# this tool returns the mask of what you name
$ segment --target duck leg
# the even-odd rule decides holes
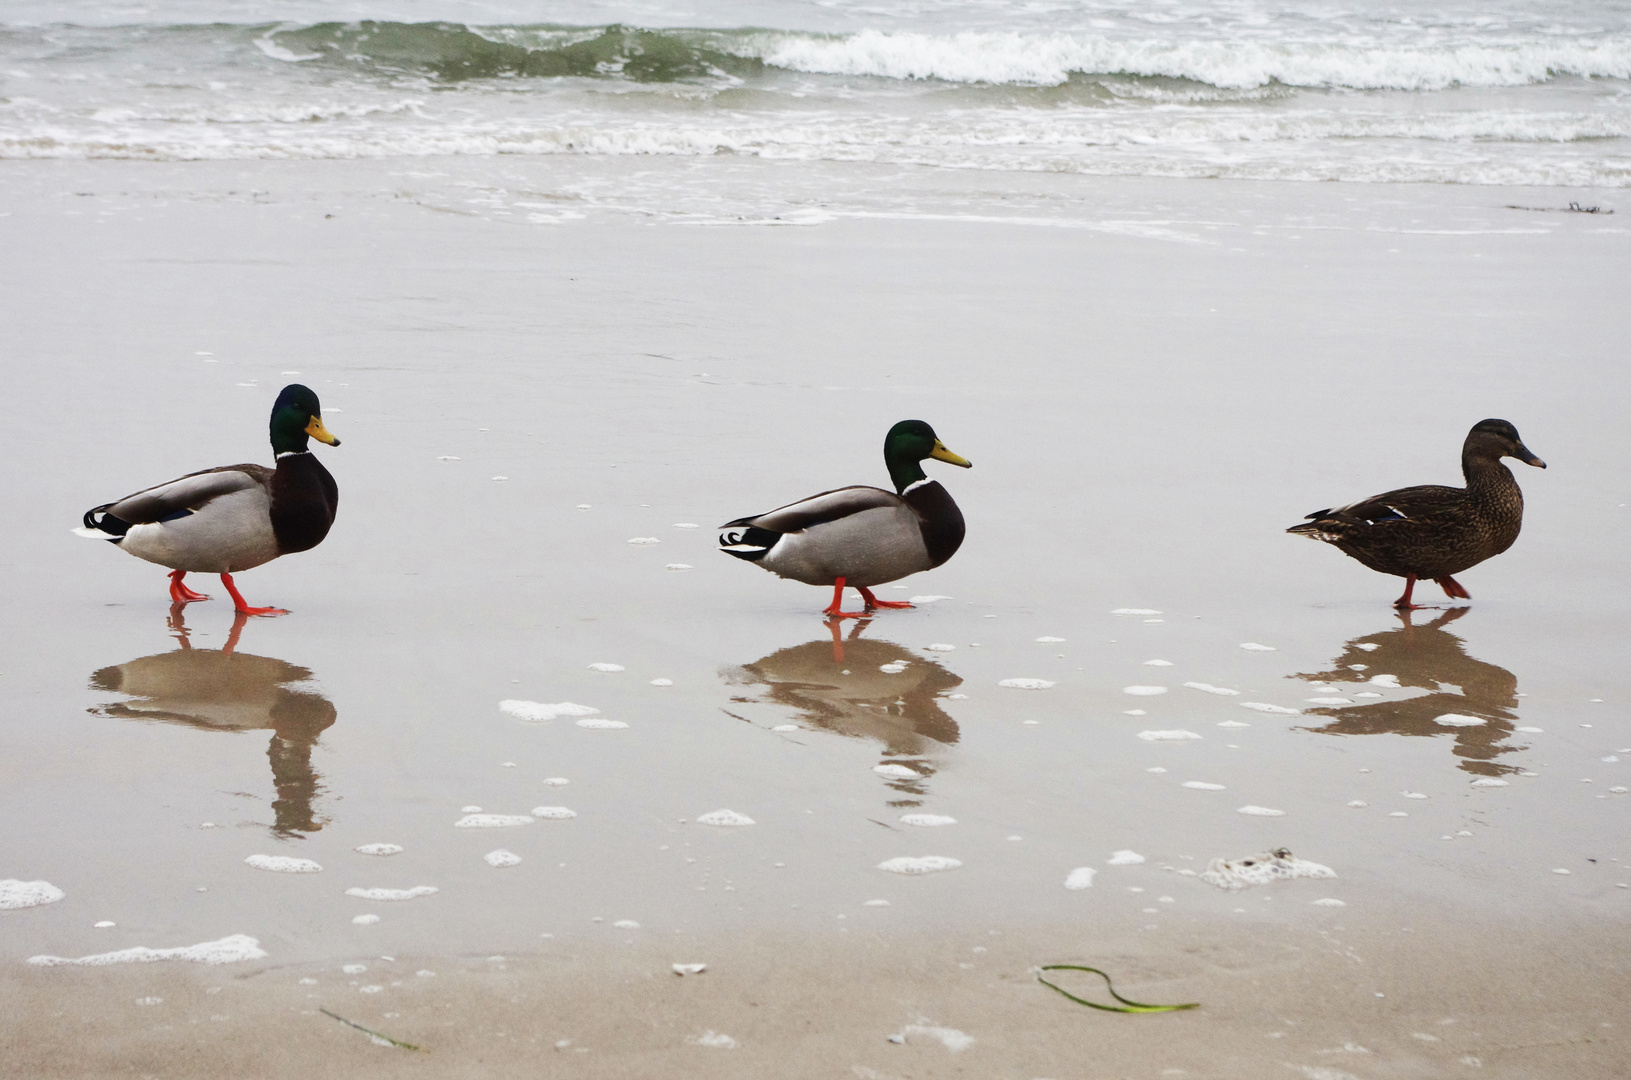
[[[273,607],[250,607],[237,589],[230,574],[223,572],[220,576],[222,582],[234,601],[236,611],[245,615],[268,616],[275,616],[290,613],[286,610]]]
[[[195,591],[185,586],[182,581],[187,571],[181,570],[173,570],[168,576],[170,580],[170,595],[174,604],[179,605],[197,601],[209,600],[209,596]]]
[[[1393,604],[1398,610],[1418,610],[1421,606],[1412,603],[1412,595],[1414,586],[1417,580],[1416,574],[1406,575],[1406,584],[1404,592]]]
[[[1450,576],[1446,575],[1434,579],[1448,597],[1460,599],[1470,599],[1470,593]]]
[[[895,602],[878,600],[868,588],[862,587],[856,587],[863,599],[868,610],[873,610],[879,608],[911,608],[915,606],[908,602]]]
[[[823,609],[823,613],[835,619],[864,617],[867,612],[843,612],[842,607],[843,593],[847,578],[839,577],[835,579],[833,601],[827,608]]]

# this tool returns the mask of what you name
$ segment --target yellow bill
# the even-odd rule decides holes
[[[325,444],[333,446],[340,446],[340,440],[331,434],[325,427],[320,416],[313,415],[305,429],[305,433]]]
[[[931,458],[966,468],[972,467],[971,462],[954,453],[947,448],[937,439],[933,450],[930,456]]]

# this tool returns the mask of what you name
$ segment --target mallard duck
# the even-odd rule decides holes
[[[1461,453],[1466,488],[1426,485],[1394,490],[1348,505],[1309,513],[1307,521],[1286,531],[1330,543],[1369,568],[1406,579],[1405,590],[1394,606],[1412,610],[1412,591],[1417,579],[1432,578],[1450,598],[1470,599],[1470,595],[1452,576],[1508,549],[1520,533],[1524,500],[1516,480],[1499,459],[1509,456],[1543,470],[1547,465],[1524,446],[1515,427],[1505,420],[1487,419],[1471,428]]]
[[[292,384],[281,390],[270,416],[270,437],[277,468],[253,464],[223,466],[196,472],[91,509],[84,516],[80,535],[107,540],[137,557],[172,568],[170,594],[175,605],[209,599],[182,583],[187,572],[217,573],[240,613],[267,616],[286,614],[285,609],[249,606],[236,588],[231,574],[258,566],[280,556],[313,548],[327,536],[337,507],[337,482],[308,450],[308,437],[336,447],[340,442],[323,427],[317,395],[304,385]]]
[[[723,551],[789,579],[834,588],[833,601],[824,613],[836,617],[859,617],[880,608],[908,608],[911,603],[879,601],[868,588],[942,565],[957,551],[966,533],[962,514],[948,492],[925,474],[920,463],[929,457],[968,469],[972,463],[946,449],[929,424],[914,419],[896,423],[885,436],[884,457],[896,492],[868,486],[852,486],[824,492],[761,515],[740,518],[724,524],[720,542]],[[857,589],[866,605],[863,612],[841,611],[845,585]]]

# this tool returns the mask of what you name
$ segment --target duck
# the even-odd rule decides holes
[[[1451,599],[1471,599],[1470,594],[1453,576],[1509,549],[1518,536],[1522,525],[1523,497],[1518,483],[1500,459],[1510,457],[1544,470],[1547,464],[1526,447],[1514,425],[1502,419],[1485,419],[1472,427],[1462,447],[1462,468],[1466,487],[1424,485],[1397,489],[1347,505],[1316,511],[1286,532],[1329,543],[1373,570],[1405,578],[1405,590],[1393,605],[1400,610],[1418,609],[1411,597],[1417,580],[1432,578]]]
[[[858,485],[822,492],[763,514],[738,518],[721,526],[720,550],[783,577],[813,585],[833,587],[833,600],[823,613],[834,618],[866,617],[881,608],[911,608],[911,603],[879,600],[869,589],[944,564],[958,551],[966,532],[961,511],[945,487],[925,474],[921,463],[929,458],[967,469],[973,464],[946,448],[927,421],[905,420],[892,426],[884,439],[884,459],[895,490]],[[856,589],[865,609],[854,613],[841,610],[845,587]]]
[[[309,438],[337,448],[341,442],[324,427],[318,396],[305,385],[291,384],[283,388],[273,406],[269,426],[275,469],[252,463],[222,466],[195,472],[92,508],[85,513],[79,535],[108,541],[136,557],[171,568],[169,596],[175,606],[210,599],[183,584],[188,572],[218,573],[239,614],[251,616],[275,616],[289,613],[283,608],[250,606],[236,587],[233,576],[287,554],[309,550],[324,541],[334,521],[338,493],[336,480],[309,451]]]

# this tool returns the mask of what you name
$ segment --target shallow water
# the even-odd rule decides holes
[[[1271,193],[1260,187],[1099,189],[1106,206],[1153,198],[1184,206],[1195,241],[937,222],[838,223],[811,230],[521,229],[378,198],[379,168],[274,174],[284,194],[263,206],[236,199],[234,169],[186,174],[197,196],[176,200],[172,167],[28,165],[2,211],[19,401],[3,486],[34,509],[5,554],[0,877],[54,884],[63,900],[0,913],[0,964],[253,938],[275,966],[377,956],[528,955],[547,939],[589,947],[634,935],[963,931],[1048,925],[1231,926],[1243,901],[1198,879],[1210,862],[1286,848],[1337,876],[1259,886],[1250,919],[1297,928],[1339,899],[1344,920],[1414,904],[1459,920],[1511,914],[1622,925],[1631,896],[1625,825],[1627,596],[1618,583],[1623,490],[1624,237],[1607,221],[1549,216],[1533,231],[1500,231],[1501,206],[1467,189]],[[264,412],[289,371],[318,390],[341,449],[318,448],[343,490],[337,528],[321,547],[238,578],[248,599],[294,611],[238,627],[219,597],[171,616],[160,570],[68,534],[84,507],[213,461],[265,459]],[[943,477],[971,524],[953,561],[881,595],[938,597],[914,609],[831,626],[818,615],[828,596],[718,555],[706,525],[844,482],[881,482],[880,434],[901,417],[921,416],[976,467]],[[1394,615],[1395,582],[1281,530],[1312,508],[1404,483],[1453,480],[1461,436],[1485,414],[1509,417],[1552,468],[1523,471],[1527,528],[1512,551],[1465,575],[1471,606]],[[244,863],[255,854],[308,858],[321,873],[266,873]],[[467,813],[511,820],[501,830],[454,827]],[[1492,226],[1470,235],[1427,228],[1457,218]],[[936,829],[901,821],[914,813],[956,819]],[[70,174],[86,196],[45,195]]]

